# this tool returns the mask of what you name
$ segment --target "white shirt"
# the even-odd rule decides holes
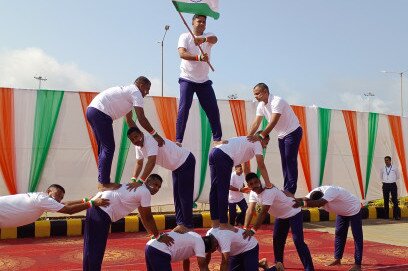
[[[251,190],[249,197],[249,202],[255,202],[261,205],[270,205],[269,213],[276,218],[286,219],[292,217],[300,212],[301,212],[301,208],[293,208],[294,203],[294,199],[285,195],[282,191],[275,187],[269,189],[265,189],[262,193],[258,194]]]
[[[113,222],[117,221],[124,217],[139,207],[151,207],[151,195],[148,189],[144,183],[134,191],[127,190],[126,185],[122,185],[119,189],[113,190],[98,192],[94,198],[95,199],[101,195],[102,197],[110,200],[110,205],[106,207],[99,207],[108,214]]]
[[[187,80],[198,83],[203,83],[209,80],[208,76],[209,70],[209,66],[206,62],[202,61],[196,61],[181,59],[180,70],[181,70],[180,77]],[[190,33],[184,33],[180,35],[178,43],[178,48],[185,48],[187,52],[193,55],[200,55],[201,53],[197,45],[195,45],[194,40]],[[206,42],[200,45],[203,51],[208,54],[210,60],[211,53],[212,43]],[[203,35],[197,37],[205,37],[214,36],[214,33],[204,33]]]
[[[207,236],[211,234],[217,239],[219,245],[219,249],[221,253],[230,253],[230,256],[235,256],[248,251],[254,248],[259,244],[255,237],[244,239],[242,235],[244,231],[243,229],[239,229],[236,233],[232,231],[228,230],[220,230],[217,228],[212,228],[207,231]]]
[[[96,96],[92,101],[89,106],[97,109],[101,111],[112,118],[113,121],[124,116],[134,108],[132,107],[139,107],[143,108],[144,103],[142,94],[138,88],[134,84],[127,86],[121,86],[113,87],[103,91]]]
[[[279,119],[274,129],[277,133],[279,138],[281,139],[295,130],[300,126],[299,121],[297,117],[289,104],[285,100],[280,97],[269,94],[268,103],[266,104],[263,102],[259,102],[257,107],[256,114],[258,116],[264,116],[269,122],[272,114],[277,113],[281,114]]]
[[[170,261],[175,262],[185,260],[193,256],[205,258],[205,245],[203,240],[201,236],[195,232],[188,232],[184,234],[180,234],[172,231],[166,233],[174,239],[174,245],[169,246],[156,240],[151,240],[146,244],[172,256]]]
[[[391,165],[390,167],[386,167],[382,168],[380,173],[381,179],[383,183],[393,183],[400,179],[400,174],[398,168]]]
[[[263,155],[262,150],[262,144],[258,141],[253,143],[247,140],[246,136],[242,136],[240,137],[235,137],[228,139],[228,143],[215,146],[215,148],[219,148],[233,160],[235,166],[251,160],[254,156],[259,155]]]
[[[325,195],[322,198],[328,202],[322,207],[328,212],[332,212],[338,215],[345,216],[352,216],[360,212],[361,206],[359,199],[354,195],[348,191],[341,187],[333,186],[322,186],[314,189],[305,197],[310,199],[311,192],[319,190]]]
[[[52,212],[56,212],[62,209],[65,206],[52,198],[46,193],[42,192],[36,192],[32,193],[9,195],[0,197],[0,228],[16,227],[28,224],[33,222],[37,220],[43,213],[48,211]]]
[[[234,170],[231,175],[230,184],[232,186],[238,189],[242,188],[245,180],[244,174],[239,175],[238,176]],[[244,199],[243,193],[239,191],[235,191],[229,190],[229,203],[235,203],[239,202],[243,199]]]
[[[156,163],[162,167],[167,169],[173,171],[180,167],[186,160],[190,153],[186,148],[180,147],[173,142],[163,137],[165,144],[161,147],[159,147],[157,142],[152,136],[148,134],[144,134],[144,142],[143,147],[135,146],[136,154],[136,159],[139,160],[147,158],[150,156],[156,156]]]

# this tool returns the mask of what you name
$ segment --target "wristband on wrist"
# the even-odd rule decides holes
[[[265,137],[260,133],[259,132],[258,136],[260,139],[264,139]]]
[[[86,197],[82,199],[82,203],[85,203],[89,201],[90,200]]]
[[[139,179],[138,178],[137,183],[142,184],[145,182],[141,179]]]
[[[196,61],[200,61],[200,55],[196,55],[195,58]]]
[[[153,135],[157,132],[153,129],[151,132],[148,132],[152,135]]]
[[[91,208],[95,206],[94,201],[95,200],[91,200],[90,199],[89,204]]]
[[[305,206],[305,203],[302,199],[299,203],[299,204],[301,207]]]
[[[204,44],[207,40],[207,38],[205,36],[203,42]]]
[[[253,234],[254,236],[256,234],[256,230],[253,228],[250,229],[250,230]]]
[[[131,180],[133,182],[137,182],[137,179],[134,177],[132,177]]]

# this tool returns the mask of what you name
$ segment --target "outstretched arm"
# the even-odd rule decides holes
[[[251,125],[250,130],[248,135],[250,136],[255,134],[259,127],[262,121],[263,117],[264,116],[256,116],[256,117]]]
[[[150,133],[152,133],[154,130],[150,123],[146,117],[144,113],[144,109],[141,107],[134,107],[137,117],[138,120],[140,124],[144,129]],[[162,137],[156,133],[157,134],[153,135],[154,139],[157,141],[159,146],[161,147],[164,143],[164,141]]]
[[[59,213],[70,214],[74,214],[82,211],[87,209],[91,207],[91,203],[89,202],[82,203],[82,200],[80,203],[76,203],[68,205],[66,205],[58,211]],[[109,204],[109,199],[104,199],[100,197],[93,200],[92,199],[92,204],[95,206],[108,206]]]

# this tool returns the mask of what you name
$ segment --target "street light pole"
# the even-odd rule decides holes
[[[164,41],[166,34],[170,27],[169,25],[165,25],[165,30],[161,43],[161,78],[161,95],[163,98],[164,92]]]
[[[401,116],[404,116],[403,103],[403,76],[408,70],[406,70],[401,72],[387,71],[381,71],[384,73],[388,73],[399,74],[400,76],[400,92],[401,112]]]
[[[370,97],[374,97],[375,95],[375,94],[369,91],[370,92],[364,93],[365,98],[366,96],[368,100],[368,111],[370,114],[371,109],[370,111]]]
[[[39,85],[38,89],[40,90],[41,88],[41,82],[43,81],[47,81],[47,78],[45,78],[41,76],[34,76],[35,79],[39,81]]]

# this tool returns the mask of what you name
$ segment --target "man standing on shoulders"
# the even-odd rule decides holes
[[[178,50],[181,60],[182,58],[180,67],[181,71],[179,80],[180,88],[180,97],[176,128],[176,141],[180,146],[183,141],[185,131],[190,109],[192,102],[194,93],[196,93],[200,104],[207,116],[212,130],[214,143],[217,144],[221,142],[222,134],[219,111],[215,94],[212,85],[212,81],[208,78],[209,67],[208,62],[210,58],[212,46],[217,43],[218,39],[214,34],[204,32],[206,28],[206,16],[196,14],[193,17],[192,22],[194,37],[188,32],[181,35],[178,42]],[[204,54],[201,53],[197,45],[200,45],[204,52]]]
[[[263,83],[258,83],[253,89],[253,93],[258,103],[255,120],[252,123],[248,138],[252,141],[256,141],[261,139],[268,135],[273,129],[277,132],[280,152],[283,176],[284,176],[284,190],[294,195],[297,188],[298,172],[297,157],[300,143],[302,136],[302,129],[300,126],[299,121],[291,107],[285,100],[280,97],[271,94],[267,85]],[[256,136],[254,136],[262,121],[264,116],[268,121],[268,124],[264,131]]]
[[[143,107],[145,103],[143,99],[149,92],[151,84],[150,80],[142,75],[135,80],[134,84],[127,86],[113,87],[101,92],[95,97],[87,108],[86,117],[92,129],[98,145],[98,175],[99,189],[110,189],[119,187],[114,183],[110,183],[110,179],[111,167],[115,149],[115,145],[113,129],[112,125],[114,120],[118,119],[126,115],[126,119],[130,128],[136,126],[132,118],[132,111],[134,107],[139,122],[144,129],[153,135],[159,146],[164,144],[163,140],[152,127],[150,123],[145,116]]]
[[[304,198],[296,199],[297,203],[292,207],[297,208],[300,206],[313,207],[323,207],[328,212],[332,212],[336,214],[335,247],[335,260],[328,266],[340,265],[343,255],[348,233],[349,223],[351,227],[354,240],[355,254],[354,252],[355,264],[349,271],[361,271],[361,267],[363,251],[363,235],[362,224],[361,205],[359,199],[354,195],[343,188],[334,186],[322,186],[314,189]]]
[[[400,174],[398,168],[392,165],[390,156],[386,156],[384,159],[385,163],[385,167],[381,169],[380,175],[382,180],[382,189],[384,201],[384,206],[385,218],[388,219],[389,217],[389,197],[391,193],[391,199],[393,203],[393,218],[396,220],[400,220],[400,212],[398,204],[397,182],[400,178]]]

